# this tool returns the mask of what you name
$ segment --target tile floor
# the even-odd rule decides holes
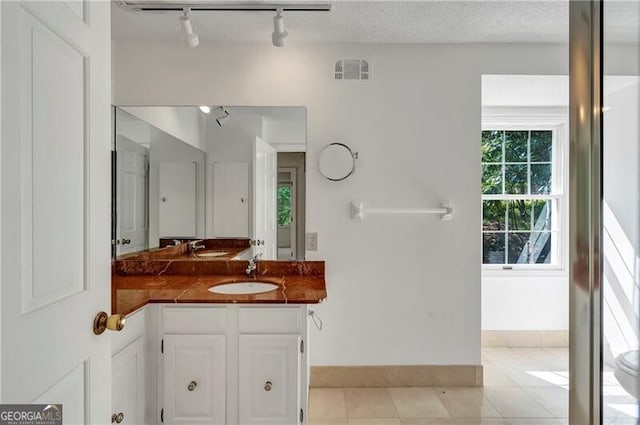
[[[309,425],[557,425],[568,424],[568,351],[562,348],[483,348],[484,376],[485,386],[481,388],[316,388],[310,390]],[[604,377],[605,425],[640,425],[637,419],[639,405],[618,384],[611,371],[606,371]]]

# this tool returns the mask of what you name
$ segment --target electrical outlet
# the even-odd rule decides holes
[[[307,251],[317,251],[318,249],[318,234],[316,233],[306,233],[305,238],[305,247]]]

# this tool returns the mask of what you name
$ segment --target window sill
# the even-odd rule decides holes
[[[526,276],[545,277],[568,277],[568,271],[566,267],[560,266],[548,266],[542,267],[513,265],[511,269],[505,269],[501,266],[487,266],[483,265],[481,269],[481,275],[484,277],[506,277],[515,276],[522,277]]]

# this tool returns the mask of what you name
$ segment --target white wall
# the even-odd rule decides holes
[[[198,108],[176,107],[125,107],[124,110],[174,137],[183,141],[190,145],[202,150],[206,150],[206,140],[204,130],[204,114],[200,112]]]
[[[323,332],[312,331],[311,365],[450,364],[480,364],[480,280],[480,142],[481,74],[567,74],[567,46],[506,44],[498,45],[402,45],[348,44],[279,49],[263,46],[210,46],[203,44],[196,49],[185,49],[181,43],[114,42],[114,104],[197,104],[307,106],[307,231],[319,233],[319,250],[306,256],[326,260],[328,301],[312,308],[325,320]],[[441,222],[437,217],[373,218],[360,223],[351,222],[348,203],[357,198],[379,206],[435,206],[441,201],[452,201],[456,212],[452,222]],[[315,170],[316,155],[323,146],[339,139],[361,153],[356,174],[342,183],[326,182]],[[367,82],[333,81],[332,68],[339,58],[364,58],[370,62],[372,79]]]
[[[507,275],[503,277],[491,276],[482,278],[482,330],[568,330],[568,322],[569,292],[567,275],[537,276],[522,274],[513,276]]]
[[[303,108],[286,108],[289,114],[282,114],[275,116],[265,116],[263,119],[263,139],[280,151],[298,152],[306,150],[306,110]]]

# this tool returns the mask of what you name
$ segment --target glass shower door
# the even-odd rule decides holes
[[[602,154],[602,276],[601,292],[602,302],[602,373],[601,384],[603,424],[610,425],[640,424],[639,416],[640,378],[638,372],[640,325],[640,1],[604,1],[603,5]]]

